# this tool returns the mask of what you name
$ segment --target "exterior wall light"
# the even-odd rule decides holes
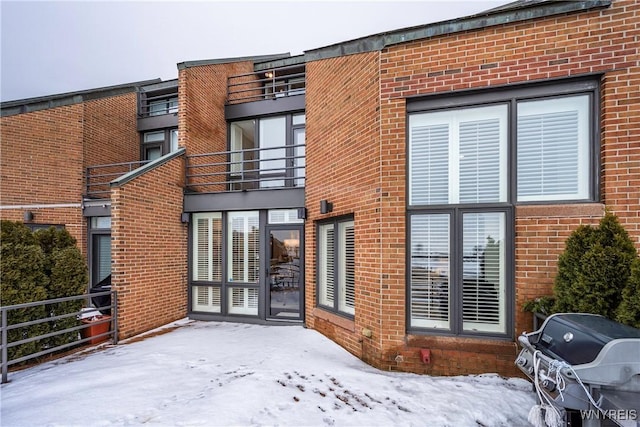
[[[326,200],[321,200],[320,203],[320,213],[323,214],[324,214],[332,212],[333,208],[333,203],[330,202]]]
[[[32,222],[34,218],[34,216],[33,212],[29,211],[25,211],[23,215],[23,219],[25,223],[28,222]]]

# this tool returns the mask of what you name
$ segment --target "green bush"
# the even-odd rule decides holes
[[[11,305],[79,295],[85,293],[88,281],[87,267],[81,253],[75,245],[75,240],[65,229],[59,230],[54,227],[33,233],[21,223],[2,221],[0,225],[2,242],[1,288],[3,305]],[[76,313],[82,308],[84,301],[80,300],[18,310],[13,310],[8,313],[8,324],[12,325],[36,319]],[[76,315],[10,331],[8,339],[11,342],[51,332],[70,328],[79,324]],[[8,356],[11,360],[49,348],[76,341],[79,333],[75,331],[10,348]]]
[[[48,299],[59,298],[83,294],[87,290],[88,276],[87,269],[82,255],[77,247],[73,246],[54,250],[51,257],[51,274],[48,289]],[[76,313],[81,310],[84,304],[83,300],[75,300],[46,305],[50,316],[55,316]],[[77,326],[81,324],[75,315],[50,322],[51,331],[59,331]],[[66,333],[48,338],[47,343],[49,347],[57,346],[77,341],[78,331]]]
[[[584,312],[598,314],[614,319],[622,299],[623,291],[629,279],[633,260],[637,258],[637,252],[628,234],[613,214],[607,211],[597,227],[581,226],[567,239],[565,252],[559,257],[557,274],[554,285],[556,299],[553,312]]]
[[[79,250],[76,245],[76,241],[66,229],[58,229],[54,226],[33,233],[45,256],[44,268],[45,274],[50,278],[47,288],[47,299],[55,299],[83,294],[87,290],[88,276],[86,264]],[[79,312],[83,305],[81,300],[49,304],[45,307],[51,317]],[[46,346],[50,348],[77,341],[77,331],[58,335],[45,339]],[[59,331],[77,326],[80,324],[75,315],[66,318],[54,320],[49,323],[51,331]]]
[[[618,308],[616,320],[622,323],[638,328],[640,328],[640,258],[636,258],[632,263],[630,276],[626,286],[623,291],[622,296],[622,302]]]
[[[2,237],[0,263],[1,278],[0,283],[0,292],[2,296],[2,302],[4,306],[19,304],[46,299],[46,287],[48,283],[48,277],[43,273],[44,254],[33,238],[29,229],[23,225],[2,221],[0,225]],[[32,320],[46,317],[45,307],[40,306],[9,311],[7,321],[9,325],[14,325]],[[8,330],[8,342],[14,342],[47,333],[49,330],[47,322],[35,325]],[[32,342],[8,348],[8,355],[10,360],[14,360],[23,356],[40,351],[42,343],[38,341]]]

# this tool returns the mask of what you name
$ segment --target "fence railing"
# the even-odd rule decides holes
[[[305,187],[305,144],[250,149],[191,155],[187,156],[186,175],[187,186],[191,191],[202,192],[228,192],[254,190],[282,188]]]
[[[227,91],[227,103],[231,105],[247,102],[282,98],[290,96],[305,94],[306,86],[306,75],[304,67],[297,66],[283,67],[272,70],[231,76],[228,78]]]
[[[6,383],[8,379],[8,370],[10,366],[40,357],[49,354],[86,343],[93,344],[110,338],[115,345],[118,337],[117,312],[117,296],[115,291],[105,291],[82,295],[0,307],[1,321],[0,327],[1,341],[0,345],[1,355],[1,361],[2,383]],[[54,322],[70,318],[77,318],[77,325],[67,328],[34,336],[27,337],[9,342],[9,332],[36,325]],[[9,349],[22,345],[69,333],[73,333],[77,339],[57,346],[44,346],[38,351],[9,360]],[[85,306],[89,307],[91,298],[110,296],[110,304],[95,307],[95,315],[91,314],[87,317],[81,318],[89,312],[83,309],[54,316],[47,312],[46,308],[62,303],[74,301],[85,301]],[[38,307],[45,307],[45,316],[24,322],[8,325],[9,313],[16,310]],[[107,312],[111,315],[97,315],[101,312]]]
[[[135,161],[133,162],[128,162],[98,165],[87,167],[86,172],[86,189],[85,196],[92,198],[110,198],[110,182],[115,179],[149,162],[150,161]]]

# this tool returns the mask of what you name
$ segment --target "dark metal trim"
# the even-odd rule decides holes
[[[406,103],[407,113],[411,113],[448,108],[460,108],[466,106],[484,105],[494,103],[506,102],[513,98],[522,99],[546,96],[555,96],[598,90],[603,73],[594,73],[563,78],[543,80],[480,88],[468,89],[451,92],[422,95],[407,98]]]
[[[292,208],[293,209],[305,206],[305,191],[303,187],[298,188],[265,190],[259,190],[243,192],[221,193],[187,193],[184,197],[184,212],[211,212],[239,210],[282,209]]]
[[[185,154],[185,148],[181,146],[177,151],[167,154],[162,157],[144,165],[130,172],[125,174],[118,178],[110,182],[110,187],[118,187],[134,179],[139,176],[164,164],[173,159],[181,156]]]
[[[316,269],[315,280],[315,306],[321,309],[347,319],[354,320],[355,316],[339,310],[339,301],[338,297],[339,293],[339,288],[337,278],[340,274],[339,269],[339,263],[336,257],[339,252],[339,245],[338,226],[340,223],[354,221],[354,234],[356,233],[355,226],[355,217],[353,213],[320,220],[315,222],[315,234],[316,238],[315,247],[315,265]],[[320,235],[319,230],[321,225],[327,224],[334,224],[334,306],[332,307],[320,304],[320,294],[318,290],[318,285],[320,277],[320,268],[319,270],[320,254],[319,247]]]
[[[295,95],[278,98],[228,105],[225,106],[225,116],[226,120],[237,120],[245,118],[253,118],[257,116],[264,116],[282,113],[300,112],[304,112],[305,106],[305,94]]]
[[[155,116],[138,118],[137,121],[137,130],[141,132],[146,131],[160,129],[158,128],[178,127],[178,120],[177,113],[172,114],[167,114]]]
[[[81,91],[63,93],[46,96],[29,98],[12,101],[7,101],[0,103],[1,115],[3,117],[15,115],[81,103],[85,101],[111,97],[138,91],[141,86],[162,82],[161,79],[150,80],[130,83],[93,89]]]
[[[288,67],[294,65],[301,65],[305,63],[305,58],[304,53],[303,55],[299,55],[282,59],[278,59],[274,60],[256,62],[254,65],[254,71],[262,71],[284,67]]]
[[[281,59],[287,58],[291,56],[290,53],[279,53],[281,54],[260,55],[254,56],[213,59],[205,60],[185,61],[177,64],[178,71],[179,70],[195,67],[209,65],[214,65],[248,61],[257,62]]]

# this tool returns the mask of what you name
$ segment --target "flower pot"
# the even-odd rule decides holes
[[[87,326],[81,330],[81,335],[82,339],[94,337],[105,333],[110,330],[111,321],[110,323],[111,316],[107,315],[99,315],[89,318],[81,319],[82,323]],[[109,335],[105,335],[100,337],[90,339],[88,342],[90,344],[97,344],[106,341],[111,337]],[[101,321],[105,323],[96,323]]]

